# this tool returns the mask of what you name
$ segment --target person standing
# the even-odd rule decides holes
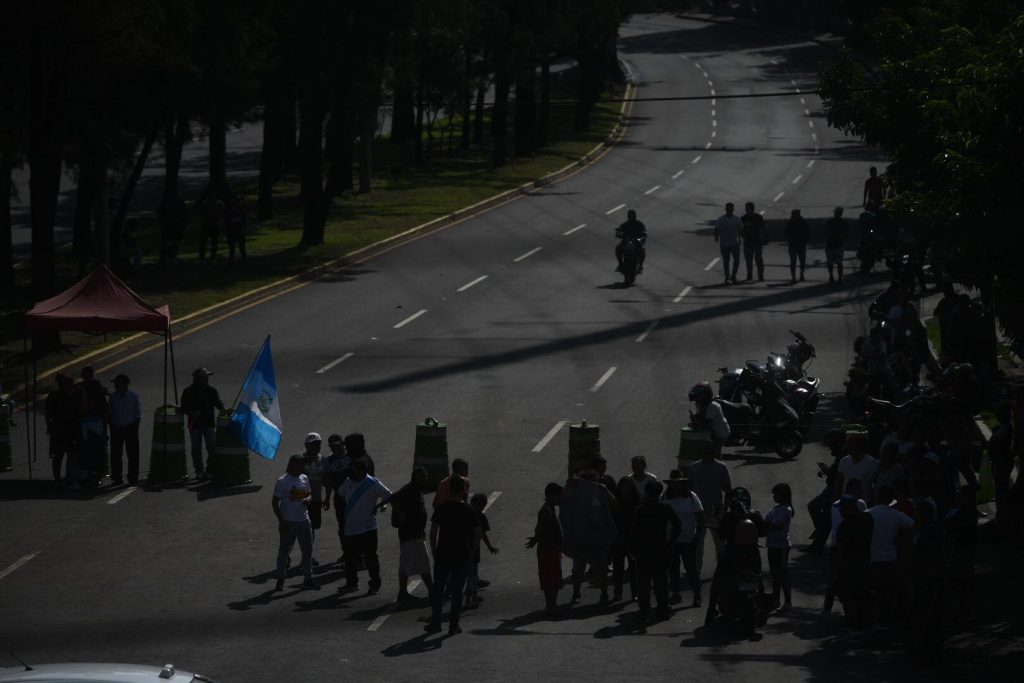
[[[834,494],[837,501],[846,491],[846,481],[853,479],[859,480],[862,488],[862,495],[865,500],[871,500],[875,480],[879,470],[878,460],[865,452],[867,437],[867,432],[858,430],[848,430],[846,434],[846,455],[839,460],[834,485]]]
[[[329,508],[329,500],[325,500],[324,491],[327,463],[326,458],[321,454],[322,440],[320,434],[315,432],[309,432],[304,440],[304,452],[301,456],[303,461],[303,472],[309,481],[311,493],[311,501],[308,507],[314,545],[316,532],[322,525],[322,512]],[[314,556],[312,562],[315,567],[319,564]]]
[[[730,202],[725,205],[725,213],[716,220],[714,230],[714,238],[719,245],[725,276],[725,284],[736,283],[736,276],[739,266],[742,223],[738,216],[734,216],[734,204]]]
[[[692,607],[701,607],[701,580],[697,569],[695,540],[698,529],[704,526],[705,520],[702,503],[697,495],[690,490],[690,480],[679,469],[671,471],[669,479],[665,480],[666,488],[664,502],[671,506],[680,521],[680,533],[671,553],[670,572],[670,585],[672,593],[669,598],[669,604],[681,603],[681,580],[680,563],[685,570],[687,579],[693,594]]]
[[[217,252],[220,235],[224,229],[226,210],[224,203],[212,190],[208,189],[201,203],[202,219],[202,229],[199,246],[199,260],[205,259],[207,241],[210,245],[210,258],[215,261]]]
[[[745,214],[741,217],[742,227],[742,240],[746,269],[746,281],[751,281],[753,268],[756,261],[759,282],[764,280],[763,246],[768,242],[765,224],[763,216],[755,211],[755,203],[747,202],[745,206]]]
[[[283,590],[291,548],[297,540],[302,554],[301,566],[304,578],[301,588],[319,590],[319,586],[312,580],[312,533],[308,512],[311,496],[308,478],[302,473],[303,465],[301,456],[293,455],[288,461],[286,473],[279,477],[275,485],[272,500],[272,508],[277,518],[280,538],[277,558],[275,591]]]
[[[864,185],[862,201],[862,206],[867,207],[870,203],[877,207],[881,207],[885,197],[885,185],[883,179],[878,176],[878,172],[876,167],[873,166],[869,168],[869,178],[865,180]]]
[[[544,491],[545,501],[538,513],[533,536],[527,538],[526,549],[536,548],[540,588],[544,594],[546,613],[548,617],[558,616],[557,596],[562,584],[561,556],[562,552],[563,534],[556,509],[560,503],[563,487],[557,483],[551,482],[546,485]]]
[[[128,481],[131,486],[137,486],[139,475],[139,430],[141,422],[141,404],[137,393],[129,389],[129,377],[123,373],[117,375],[113,381],[115,389],[108,402],[108,420],[110,427],[111,451],[111,471],[112,485],[123,485],[122,450],[125,451],[128,467]]]
[[[582,585],[586,567],[590,566],[593,577],[599,584],[601,605],[610,602],[607,590],[607,568],[610,549],[616,536],[616,528],[612,513],[612,498],[607,489],[596,481],[597,475],[594,470],[585,470],[576,477],[571,478],[562,493],[560,507],[560,521],[564,532],[563,553],[572,559],[573,604],[580,602]]]
[[[635,487],[637,492],[638,499],[642,499],[644,494],[646,484],[651,481],[658,481],[658,477],[647,470],[647,462],[645,456],[638,455],[631,458],[631,470],[630,479]]]
[[[328,444],[331,452],[327,459],[325,478],[325,484],[330,493],[325,499],[324,509],[328,511],[333,500],[337,525],[337,531],[339,542],[343,549],[344,525],[344,507],[339,504],[340,498],[338,491],[350,475],[351,459],[345,449],[344,440],[338,433],[329,435]],[[339,557],[339,562],[344,562],[344,555]]]
[[[637,508],[630,534],[630,556],[636,558],[639,614],[641,620],[646,621],[650,612],[652,583],[657,606],[657,618],[666,620],[670,615],[668,599],[668,577],[670,553],[681,532],[680,521],[670,506],[660,501],[664,486],[657,480],[646,483],[644,491],[644,499]]]
[[[375,462],[366,449],[365,438],[362,433],[352,433],[345,436],[344,441],[345,451],[352,461],[361,460],[366,464],[367,473],[371,476],[375,476]]]
[[[77,399],[73,379],[64,373],[58,373],[56,379],[58,388],[47,396],[44,406],[44,417],[49,437],[49,449],[54,480],[58,482],[65,481],[69,487],[78,487],[79,470],[78,459],[81,443],[81,402]],[[66,476],[62,476],[62,467],[66,457]]]
[[[400,602],[413,598],[408,591],[409,578],[418,575],[430,593],[432,589],[431,568],[426,542],[426,526],[428,518],[422,491],[428,480],[427,470],[422,467],[414,467],[410,481],[390,497],[392,525],[398,530],[399,544],[399,587],[396,600]]]
[[[85,481],[87,486],[96,487],[104,476],[103,462],[107,440],[107,391],[94,376],[94,369],[90,366],[84,366],[81,371],[81,381],[78,386],[78,400],[81,405],[82,448],[80,452],[79,465],[85,472]]]
[[[883,486],[878,489],[877,504],[867,510],[874,522],[871,538],[871,580],[872,590],[877,602],[877,610],[880,625],[884,628],[891,627],[894,621],[900,581],[899,568],[899,549],[904,538],[909,536],[914,526],[914,520],[893,506],[895,495],[891,486]]]
[[[856,631],[862,631],[870,627],[870,583],[869,579],[872,538],[874,522],[873,517],[861,508],[859,500],[855,496],[845,495],[837,502],[840,518],[834,532],[835,544],[830,561],[830,584],[842,603],[848,626]],[[829,604],[825,613],[831,612]]]
[[[596,456],[591,459],[591,467],[598,475],[597,481],[601,484],[614,496],[617,485],[615,478],[607,474],[607,460],[601,456]]]
[[[377,593],[381,586],[380,565],[378,551],[378,527],[376,513],[380,504],[387,504],[392,492],[379,480],[368,474],[366,462],[358,458],[353,460],[350,475],[339,487],[340,504],[344,509],[344,534],[342,540],[345,563],[346,584],[339,590],[345,592],[358,590],[358,571],[361,561],[366,566],[369,576],[368,588],[371,595]]]
[[[705,381],[698,384],[691,388],[688,397],[697,406],[697,412],[690,415],[699,428],[710,431],[712,455],[716,457],[720,456],[723,448],[727,443],[731,433],[731,429],[720,404],[714,397],[714,393],[710,383]]]
[[[713,452],[707,450],[701,460],[689,465],[689,477],[693,491],[701,501],[706,522],[698,528],[696,538],[696,559],[698,575],[702,574],[704,550],[706,535],[710,532],[714,545],[716,557],[721,553],[722,541],[719,531],[719,519],[723,512],[723,507],[726,496],[733,489],[727,464],[716,458]]]
[[[181,397],[181,407],[188,419],[192,458],[196,479],[208,479],[202,455],[204,441],[208,457],[213,454],[215,446],[216,426],[215,409],[221,411],[225,409],[217,390],[209,384],[209,378],[213,373],[205,368],[196,368],[192,374],[193,382],[183,390]]]
[[[792,209],[790,218],[785,227],[785,237],[788,247],[792,285],[797,283],[796,267],[799,260],[800,270],[799,282],[803,282],[805,278],[807,244],[810,236],[809,226],[803,218],[799,209]]]
[[[479,517],[463,498],[465,481],[459,477],[451,480],[450,490],[452,497],[441,504],[436,508],[432,517],[430,540],[434,558],[434,568],[431,618],[425,629],[428,633],[441,631],[441,614],[446,592],[452,595],[449,616],[449,636],[462,632],[459,624],[466,579],[470,558],[478,549],[481,538]]]
[[[469,504],[477,515],[481,533],[481,542],[493,556],[500,551],[490,541],[488,533],[491,529],[485,510],[489,499],[484,493],[477,493],[470,497]],[[465,605],[470,606],[477,606],[481,601],[478,595],[478,589],[481,588],[479,576],[479,568],[481,557],[480,544],[477,544],[476,550],[472,553],[467,572]]]
[[[843,266],[845,243],[849,230],[848,222],[843,217],[843,207],[835,207],[833,217],[827,221],[825,228],[826,240],[825,246],[826,262],[829,275],[829,284],[842,284],[844,264]],[[838,275],[838,281],[833,274],[834,267]]]
[[[467,501],[470,487],[470,482],[468,476],[469,470],[469,466],[467,461],[461,458],[455,458],[451,464],[451,472],[449,476],[444,479],[438,484],[432,504],[435,509],[442,504],[455,498],[454,490],[452,487],[455,479],[463,479],[463,484],[460,488],[461,493],[459,494],[460,500]]]
[[[613,580],[613,601],[621,601],[623,594],[623,580],[627,580],[629,585],[631,600],[635,600],[637,595],[635,561],[629,557],[628,550],[629,533],[632,525],[636,509],[640,502],[641,498],[630,476],[623,476],[616,486],[616,504],[613,509],[617,533],[611,549]]]
[[[772,489],[774,504],[765,517],[767,554],[771,575],[774,604],[779,604],[780,592],[783,598],[779,611],[786,612],[792,608],[791,584],[788,569],[788,563],[791,544],[789,532],[791,521],[794,515],[791,487],[786,483],[778,483]]]

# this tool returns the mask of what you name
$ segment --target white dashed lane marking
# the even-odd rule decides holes
[[[799,174],[793,179],[792,184],[796,184],[803,178],[802,174]]]
[[[720,257],[715,257],[704,269],[705,271],[709,271],[720,261]]]
[[[626,204],[620,204],[606,211],[606,215],[610,215],[622,209],[623,208],[625,208]]]
[[[642,343],[658,325],[660,321],[654,321],[634,340],[638,343]]]
[[[367,627],[367,631],[374,632],[380,629],[388,618],[397,609],[398,603],[397,601],[388,605],[383,613],[376,617],[371,624]],[[421,579],[417,578],[409,581],[407,590],[411,593],[420,585]]]
[[[522,261],[542,250],[542,247],[537,247],[513,259],[513,262],[517,263]]]
[[[712,147],[712,143],[711,142],[707,142],[705,146],[705,149],[708,150]]]
[[[644,192],[645,195],[649,195],[661,188],[661,185],[655,185]]]
[[[681,170],[672,175],[672,179],[676,179],[686,171],[683,170]]]
[[[597,392],[610,378],[617,370],[617,366],[612,366],[604,373],[590,389],[590,392]]]
[[[777,202],[783,197],[785,193],[784,192],[780,192],[774,197],[773,202]]]
[[[692,290],[692,286],[687,286],[673,299],[673,303],[678,303]]]
[[[351,352],[349,352],[336,359],[332,361],[316,371],[316,374],[323,374],[345,361],[355,354]]]
[[[702,158],[702,157],[703,156],[699,155],[693,159],[691,163],[691,164],[695,164],[699,162]]]
[[[587,225],[585,224],[580,224],[570,229],[563,233],[563,235],[570,235],[579,230],[583,229]]]
[[[420,317],[426,313],[428,309],[422,309],[398,323],[393,326],[393,329],[399,329],[410,323]]]
[[[488,499],[483,511],[486,513],[489,508],[494,504],[501,495],[503,491],[494,491],[489,494]]]
[[[488,275],[483,275],[469,282],[461,287],[457,289],[457,292],[463,292],[478,284],[488,278]]]
[[[0,572],[0,579],[3,579],[31,560],[39,554],[38,552],[34,552],[20,558]]]
[[[111,505],[118,503],[132,493],[136,491],[138,487],[132,486],[114,496],[114,497],[107,501],[108,504]]]
[[[566,424],[567,420],[561,420],[533,447],[532,452],[537,453],[541,452]]]
[[[815,163],[815,160],[811,160],[807,162],[806,168],[810,169]]]

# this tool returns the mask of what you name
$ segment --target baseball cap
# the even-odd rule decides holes
[[[209,376],[213,374],[213,373],[204,367],[202,367],[194,370],[192,374],[193,377],[205,376]]]
[[[315,432],[310,432],[305,436],[304,444],[310,444],[316,442],[321,442],[322,440],[320,434]]]

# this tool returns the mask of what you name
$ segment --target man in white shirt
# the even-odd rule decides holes
[[[715,241],[719,243],[721,256],[725,274],[725,284],[736,283],[736,275],[739,267],[742,220],[734,214],[734,204],[730,202],[725,205],[725,214],[718,218],[715,223],[714,234]]]
[[[880,625],[885,629],[893,624],[896,599],[900,579],[898,566],[899,546],[902,540],[907,538],[914,526],[913,519],[892,506],[895,496],[891,486],[885,485],[880,487],[877,493],[878,503],[867,511],[874,519],[870,552],[872,588],[876,599]]]
[[[319,586],[312,581],[312,532],[307,508],[312,498],[308,478],[302,472],[303,467],[302,456],[294,455],[288,461],[286,473],[279,478],[275,484],[272,502],[272,508],[278,521],[280,540],[278,553],[275,591],[283,590],[290,552],[297,539],[302,553],[302,570],[305,577],[301,588],[319,590]]]
[[[852,479],[857,479],[861,481],[864,499],[871,501],[874,482],[879,470],[879,463],[877,459],[865,453],[867,434],[862,431],[847,431],[847,455],[840,459],[837,468],[837,475],[835,479],[834,498],[839,499],[845,489],[845,481]]]
[[[378,526],[376,516],[377,510],[390,500],[391,492],[382,482],[367,473],[367,462],[360,458],[352,460],[350,476],[338,488],[339,505],[344,505],[344,533],[342,538],[343,552],[346,558],[345,567],[346,583],[340,590],[344,592],[358,589],[358,569],[361,558],[369,573],[369,594],[376,594],[381,587],[380,566],[378,551]]]
[[[141,421],[141,404],[137,393],[129,389],[129,377],[122,373],[114,378],[115,391],[109,397],[107,407],[110,433],[111,473],[112,485],[123,485],[122,470],[122,450],[125,451],[128,464],[128,481],[131,486],[137,485],[139,476],[139,428]]]
[[[690,480],[684,476],[679,469],[670,471],[669,479],[665,480],[666,490],[663,500],[673,509],[681,523],[681,530],[671,554],[670,571],[671,594],[669,600],[669,604],[678,604],[681,600],[681,580],[680,563],[685,570],[687,580],[693,593],[693,607],[701,607],[701,582],[696,559],[696,543],[697,531],[704,526],[704,509],[698,496],[690,490]]]
[[[644,489],[648,481],[658,481],[657,476],[652,473],[647,471],[647,462],[645,456],[641,455],[636,455],[631,460],[631,473],[630,478],[632,482],[637,489],[639,498],[642,499],[644,494]]]

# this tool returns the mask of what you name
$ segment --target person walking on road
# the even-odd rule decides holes
[[[280,539],[277,558],[275,591],[283,590],[291,549],[297,539],[301,550],[302,558],[301,566],[304,577],[302,587],[306,589],[319,590],[319,586],[312,580],[312,533],[308,512],[308,507],[311,501],[311,494],[308,478],[302,472],[303,467],[302,456],[294,455],[288,461],[286,473],[279,477],[275,485],[272,500],[272,508],[277,519]]]
[[[835,207],[833,216],[826,224],[825,229],[826,239],[825,246],[826,262],[829,275],[829,284],[842,284],[844,268],[843,264],[845,243],[849,230],[848,222],[843,217],[843,207]],[[834,277],[833,269],[837,269],[838,279]]]
[[[462,632],[459,623],[468,568],[471,557],[478,549],[481,538],[481,530],[478,516],[463,498],[465,481],[460,477],[451,480],[450,490],[452,497],[437,507],[432,517],[430,538],[434,559],[434,568],[431,618],[425,629],[428,633],[441,631],[441,615],[446,592],[452,595],[449,616],[449,636]]]
[[[736,275],[739,267],[741,234],[743,226],[740,218],[734,215],[734,204],[730,202],[725,205],[725,213],[716,220],[714,230],[714,238],[719,245],[725,276],[725,284],[736,283]]]
[[[410,482],[393,494],[390,500],[392,519],[392,526],[398,530],[399,544],[399,587],[396,600],[400,602],[413,599],[408,590],[409,578],[415,576],[420,577],[428,592],[432,591],[432,584],[430,560],[426,543],[426,528],[428,516],[422,491],[428,480],[427,470],[422,467],[414,467]]]
[[[392,493],[381,481],[368,474],[366,461],[356,458],[352,463],[350,476],[339,488],[340,504],[344,505],[344,534],[342,540],[345,559],[345,585],[339,590],[345,592],[358,590],[358,570],[361,562],[366,566],[369,576],[368,588],[371,595],[377,593],[381,586],[380,565],[378,551],[378,525],[376,515],[378,508],[389,501]]]
[[[752,281],[753,265],[756,264],[759,282],[764,280],[763,246],[768,242],[765,224],[763,216],[755,211],[755,203],[747,202],[745,206],[745,214],[741,217],[742,227],[742,241],[746,270],[746,281]]]
[[[123,485],[123,471],[122,450],[127,457],[129,485],[136,486],[139,478],[139,429],[141,422],[141,404],[137,393],[129,389],[129,377],[123,373],[117,375],[113,381],[115,388],[108,401],[108,420],[110,428],[111,450],[111,473],[112,485]]]
[[[329,508],[330,502],[324,495],[324,487],[326,475],[327,459],[321,453],[322,440],[320,434],[315,432],[311,432],[304,438],[304,452],[301,456],[303,460],[303,473],[307,476],[311,490],[311,501],[308,509],[314,543],[317,530],[322,527],[322,512]],[[315,567],[319,564],[314,556],[312,561]]]
[[[785,227],[785,237],[788,247],[792,285],[797,283],[796,267],[799,260],[800,271],[799,282],[805,281],[806,259],[807,245],[809,241],[810,232],[808,224],[803,218],[799,209],[793,209],[790,218]]]
[[[681,532],[680,521],[670,506],[660,500],[664,487],[660,481],[650,481],[645,485],[643,501],[637,509],[630,535],[630,555],[637,560],[638,603],[640,620],[647,621],[650,612],[652,584],[657,606],[657,618],[666,620],[670,615],[668,599],[668,583],[669,561],[671,551]]]
[[[562,585],[561,557],[562,553],[563,534],[556,509],[560,504],[563,487],[557,483],[551,482],[546,485],[544,491],[545,501],[538,513],[533,536],[527,538],[526,549],[536,548],[540,588],[544,594],[546,613],[548,617],[558,616],[557,597]]]
[[[669,479],[665,480],[666,490],[663,501],[671,506],[681,524],[680,534],[672,549],[670,565],[670,581],[671,593],[668,603],[675,604],[681,602],[681,578],[680,564],[685,571],[687,580],[693,593],[692,607],[701,607],[701,580],[697,569],[695,540],[698,529],[704,526],[705,520],[702,503],[697,495],[691,491],[690,482],[679,469],[670,471]]]
[[[56,377],[57,389],[47,396],[44,406],[44,417],[49,439],[49,450],[54,480],[58,482],[65,481],[68,486],[78,487],[79,469],[78,461],[81,444],[81,402],[77,400],[73,379],[64,373],[58,373]],[[66,458],[66,476],[62,475],[62,469]]]
[[[701,459],[689,466],[689,477],[693,491],[701,501],[704,513],[705,523],[697,528],[696,543],[696,559],[698,576],[702,573],[705,540],[707,535],[711,535],[717,557],[721,553],[722,541],[718,526],[725,499],[732,489],[732,484],[728,466],[722,461],[716,458],[713,451],[706,451]]]
[[[215,409],[221,411],[225,409],[217,390],[209,384],[209,378],[213,373],[205,368],[197,368],[192,372],[193,382],[183,390],[181,397],[181,407],[187,417],[195,479],[208,479],[202,455],[203,442],[205,442],[208,458],[214,453],[216,429]]]

